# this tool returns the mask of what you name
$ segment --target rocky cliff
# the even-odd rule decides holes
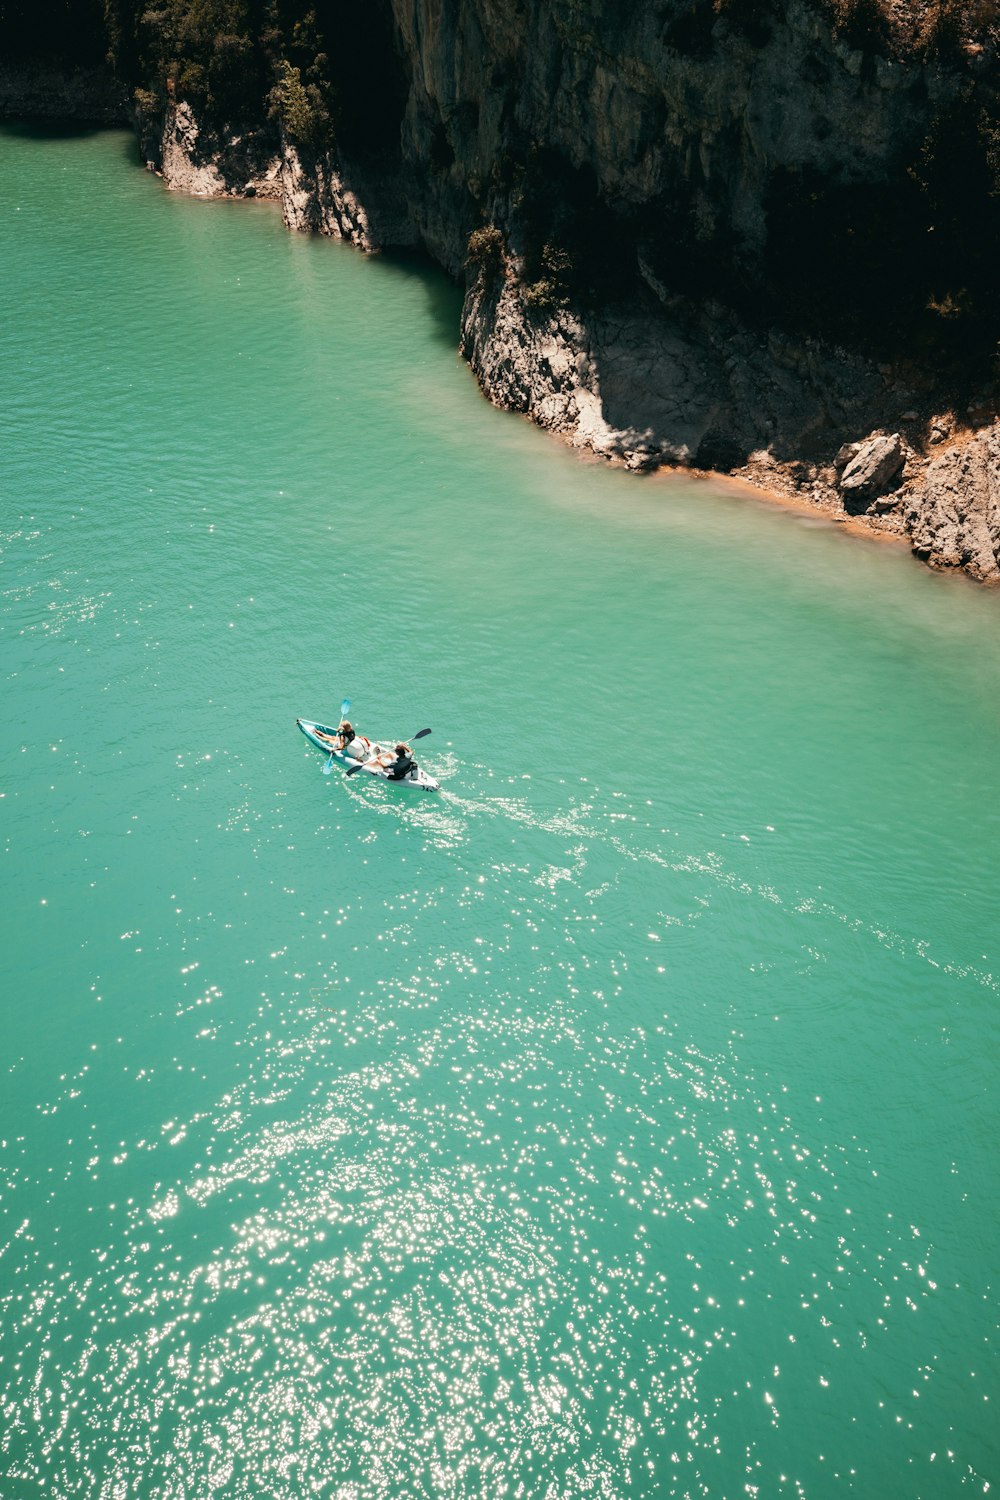
[[[995,266],[1000,243],[1000,91],[991,9],[942,0],[919,6],[876,0],[449,0],[376,0],[351,13],[329,0],[300,18],[293,3],[271,6],[269,28],[240,0],[221,0],[215,29],[191,0],[171,0],[160,13],[116,8],[116,63],[132,87],[144,157],[172,187],[203,194],[259,194],[280,200],[288,226],[345,237],[364,249],[418,245],[467,286],[461,344],[489,398],[634,469],[680,464],[734,473],[906,537],[927,561],[1000,580],[995,361],[1000,322]]]

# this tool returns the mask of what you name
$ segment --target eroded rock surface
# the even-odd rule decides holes
[[[542,312],[527,305],[521,283],[510,273],[491,280],[483,273],[474,282],[465,301],[462,324],[463,348],[490,399],[507,409],[518,410],[577,444],[643,469],[655,462],[731,471],[744,465],[751,454],[777,447],[787,460],[808,449],[834,445],[848,413],[858,421],[879,407],[882,381],[862,362],[745,330],[727,310],[711,304],[703,309],[677,298],[669,314],[648,296],[585,318],[563,309]]]
[[[899,432],[891,434],[879,434],[859,446],[842,471],[839,485],[846,509],[855,514],[862,512],[874,501],[885,495],[897,482],[905,464],[906,448]]]
[[[1000,583],[1000,422],[937,456],[929,463],[920,483],[906,498],[905,522],[916,552],[934,566],[961,568],[980,580]]]

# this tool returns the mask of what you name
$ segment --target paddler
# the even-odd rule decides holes
[[[360,761],[368,760],[371,749],[370,743],[365,737],[357,736],[350,721],[344,718],[339,725],[335,736],[330,736],[317,729],[315,731],[317,737],[328,743],[337,751]]]
[[[375,757],[385,770],[388,779],[399,780],[416,771],[417,767],[414,760],[411,747],[404,742],[398,742],[395,748],[395,759],[388,752]]]

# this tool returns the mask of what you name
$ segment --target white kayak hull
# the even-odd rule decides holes
[[[295,721],[303,734],[318,748],[349,770],[360,766],[363,771],[396,785],[414,787],[424,790],[440,790],[439,783],[418,767],[417,772],[398,779],[388,776],[386,769],[375,761],[360,761],[334,748],[323,736],[335,737],[338,733],[336,728],[299,718]],[[382,746],[373,742],[372,754],[394,752],[394,746]]]

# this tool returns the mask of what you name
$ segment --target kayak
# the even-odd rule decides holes
[[[398,785],[414,786],[424,790],[440,790],[439,783],[420,768],[401,778],[392,778],[388,776],[386,769],[375,761],[361,761],[333,748],[322,736],[336,737],[336,728],[299,718],[295,721],[303,734],[318,748],[349,769],[360,766],[363,771]],[[394,752],[394,748],[371,743],[372,756],[382,753]]]

